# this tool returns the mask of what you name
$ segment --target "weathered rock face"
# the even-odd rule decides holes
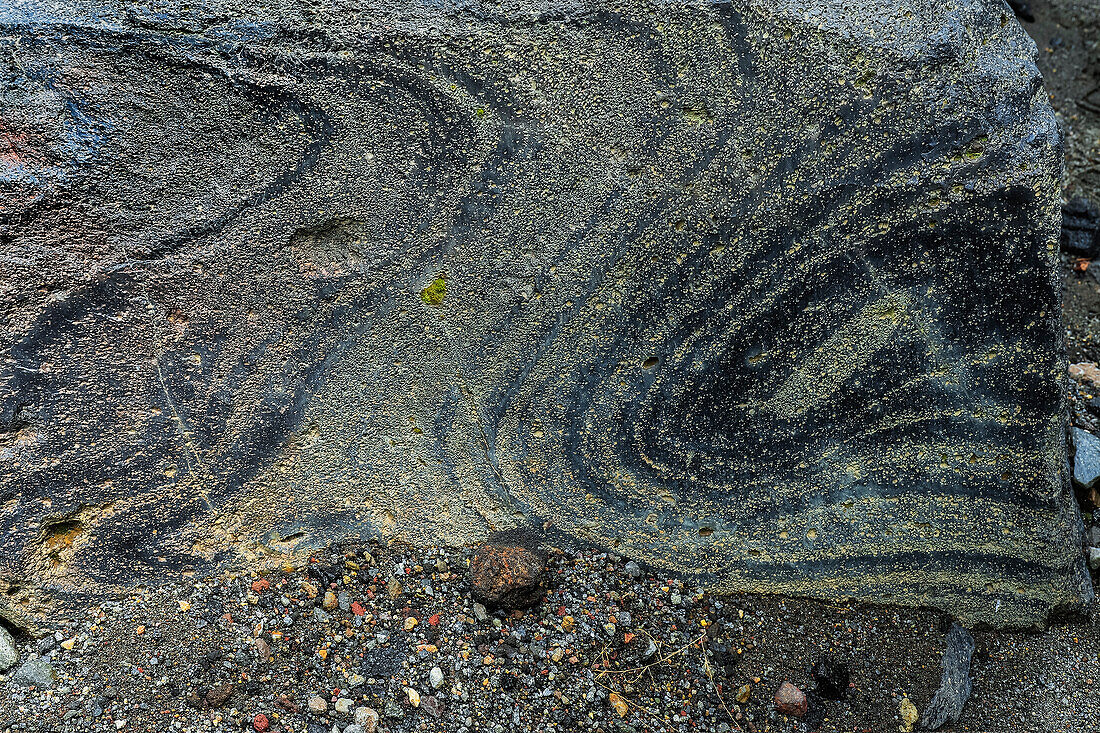
[[[0,556],[9,614],[39,611],[54,599],[380,532],[419,542],[470,542],[498,528],[531,524],[712,581],[715,587],[941,606],[968,621],[1026,625],[1089,597],[1065,471],[1056,250],[1059,137],[1032,60],[1035,48],[998,0],[773,0],[667,4],[292,2],[87,2],[76,4],[15,3],[0,10],[0,313]]]

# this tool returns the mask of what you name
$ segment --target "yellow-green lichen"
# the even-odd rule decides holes
[[[444,275],[440,275],[421,291],[420,297],[425,304],[436,307],[441,305],[446,294],[446,284]]]
[[[714,123],[714,118],[705,107],[697,106],[699,107],[685,106],[682,111],[683,117],[686,122],[691,125],[697,125],[706,122]]]

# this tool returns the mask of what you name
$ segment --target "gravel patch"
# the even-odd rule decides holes
[[[55,677],[50,688],[12,676],[0,677],[0,733],[51,731],[277,731],[311,733],[351,733],[575,731],[888,731],[903,726],[904,699],[923,711],[938,686],[948,619],[936,611],[863,606],[749,595],[720,597],[607,553],[550,549],[545,598],[530,610],[491,611],[474,602],[466,573],[473,549],[419,549],[397,544],[372,543],[335,550],[267,573],[191,578],[91,607],[82,619],[54,619],[54,633],[40,640],[19,639],[21,655],[50,667]],[[1097,637],[1095,621],[1077,621],[1038,634],[978,632],[972,668],[973,693],[955,730],[1001,731],[1086,729],[1096,719]],[[779,715],[773,697],[785,681],[808,693],[808,710],[802,718]],[[339,600],[326,610],[329,592]]]

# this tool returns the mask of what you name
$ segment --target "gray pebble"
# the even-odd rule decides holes
[[[1088,528],[1086,532],[1086,540],[1088,545],[1094,547],[1100,547],[1100,526],[1094,525]]]
[[[2,627],[0,627],[0,672],[4,672],[14,666],[18,660],[18,656],[13,637]]]
[[[28,687],[33,686],[44,689],[52,688],[55,676],[52,666],[43,659],[35,657],[23,663],[13,675],[12,680],[15,684]]]
[[[1100,477],[1100,438],[1080,428],[1073,428],[1073,439],[1075,451],[1073,465],[1073,481],[1081,488],[1086,490],[1092,488]]]

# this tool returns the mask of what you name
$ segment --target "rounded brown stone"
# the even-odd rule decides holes
[[[509,609],[530,607],[540,600],[545,590],[545,572],[547,557],[535,541],[515,535],[497,534],[487,540],[475,553],[471,559],[469,576],[474,596],[487,606]]]

